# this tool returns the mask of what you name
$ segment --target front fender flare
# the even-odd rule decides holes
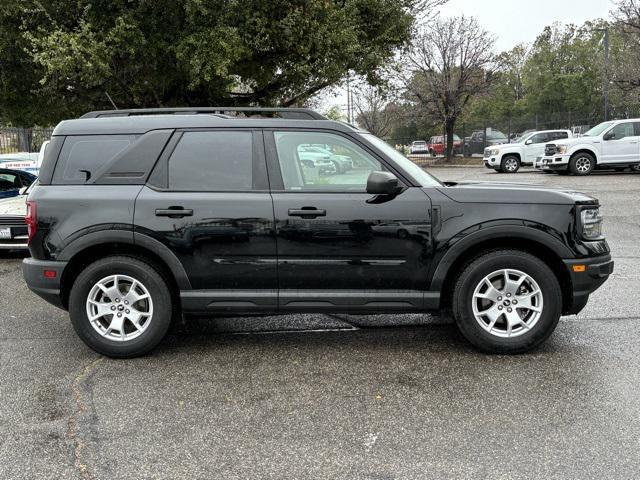
[[[451,246],[440,260],[433,274],[429,290],[432,291],[439,291],[443,286],[445,280],[453,264],[466,252],[471,248],[483,241],[502,238],[519,239],[533,241],[546,247],[556,252],[561,259],[566,259],[575,258],[575,255],[568,246],[567,246],[558,239],[543,231],[532,227],[520,225],[502,225],[486,227],[468,234]]]

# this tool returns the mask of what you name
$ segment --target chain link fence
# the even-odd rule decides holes
[[[594,126],[605,120],[603,114],[581,114],[573,112],[559,112],[561,113],[542,114],[496,118],[492,117],[472,120],[464,119],[459,120],[455,129],[454,146],[454,156],[459,157],[481,157],[486,146],[497,143],[512,143],[524,134],[534,131],[557,129],[570,130],[573,136],[581,135]],[[426,119],[404,117],[398,121],[399,127],[386,136],[385,140],[420,165],[433,165],[443,161],[446,145],[444,127],[430,124]],[[609,119],[640,118],[640,106],[609,115]],[[421,146],[412,152],[412,143],[421,141],[426,143],[426,151]]]
[[[0,154],[5,154],[23,152],[38,152],[45,141],[50,139],[53,131],[53,127],[39,127],[27,128],[5,127],[0,127]]]

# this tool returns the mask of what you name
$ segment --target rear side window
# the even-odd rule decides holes
[[[205,131],[203,132],[185,132],[173,152],[169,161],[169,189],[181,191],[238,191],[253,190],[253,140],[252,133],[247,131]]]
[[[136,136],[132,135],[89,135],[87,136],[70,136],[66,137],[57,162],[52,180],[52,184],[84,184],[89,180],[96,177],[98,172],[103,170],[116,156],[135,142]]]
[[[22,185],[18,176],[18,175],[11,173],[0,173],[0,191],[8,191],[20,189]]]

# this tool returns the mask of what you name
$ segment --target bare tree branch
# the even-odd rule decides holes
[[[443,123],[447,137],[447,157],[451,156],[455,123],[470,100],[475,96],[487,91],[495,68],[495,58],[493,52],[494,36],[480,27],[475,18],[463,16],[443,19],[438,18],[419,30],[410,49],[402,60],[403,64],[399,74],[409,98],[419,105],[421,109]]]

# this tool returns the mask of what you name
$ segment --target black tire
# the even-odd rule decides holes
[[[562,300],[560,286],[557,278],[548,266],[537,257],[519,250],[493,250],[478,256],[463,268],[454,285],[452,301],[453,315],[457,326],[465,338],[478,349],[489,353],[512,354],[524,353],[537,347],[549,337],[556,327],[562,312]],[[501,269],[512,269],[520,271],[531,277],[539,286],[542,296],[542,311],[537,321],[532,327],[517,336],[505,338],[490,333],[480,325],[473,312],[474,292],[476,288],[484,278]],[[507,317],[499,317],[502,323]],[[501,306],[501,302],[495,302]]]
[[[77,277],[71,289],[69,301],[69,313],[74,329],[83,341],[91,348],[97,352],[113,358],[129,358],[143,355],[153,349],[165,336],[173,318],[174,308],[171,292],[166,281],[158,270],[149,263],[138,258],[129,256],[110,256],[99,260],[87,266]],[[120,341],[112,340],[103,336],[91,325],[87,312],[87,299],[93,287],[103,278],[116,274],[130,277],[143,284],[149,293],[153,307],[152,316],[147,320],[148,324],[142,333],[130,340]]]
[[[569,171],[575,175],[582,176],[588,175],[592,172],[596,165],[596,161],[594,157],[590,153],[586,152],[578,152],[571,157],[569,164]]]
[[[407,230],[403,229],[399,229],[401,230],[398,230],[397,235],[399,239],[404,239],[408,238],[409,235]]]
[[[342,166],[341,168],[340,162],[336,161],[332,161],[332,164],[333,162],[335,168],[335,172],[336,174],[340,174],[344,172],[342,172]]]
[[[501,162],[501,166],[500,170],[505,173],[515,173],[520,169],[521,163],[518,157],[513,155],[507,155],[502,158]]]
[[[436,155],[435,151],[432,148],[430,151],[429,149],[429,154],[433,157],[437,156]]]

